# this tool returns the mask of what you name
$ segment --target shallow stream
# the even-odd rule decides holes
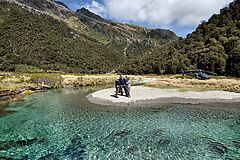
[[[5,109],[0,115],[0,157],[6,157],[16,159],[28,159],[32,160],[39,159],[70,159],[84,159],[91,160],[98,159],[105,160],[110,159],[114,160],[123,159],[139,160],[144,159],[172,160],[177,159],[184,159],[188,160],[193,159],[199,160],[208,159],[240,159],[240,103],[210,104],[193,105],[191,104],[163,104],[131,106],[124,107],[112,106],[102,106],[90,103],[84,96],[100,88],[85,87],[78,89],[70,89],[52,90],[47,92],[37,93],[23,98],[6,106],[0,106]]]

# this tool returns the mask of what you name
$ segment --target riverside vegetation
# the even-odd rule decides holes
[[[220,75],[226,75],[240,77],[240,0],[236,0],[227,7],[223,8],[219,14],[215,14],[207,21],[203,21],[194,32],[188,35],[187,38],[179,38],[172,31],[157,29],[152,29],[109,21],[83,8],[75,12],[71,11],[63,4],[55,1],[43,0],[38,1],[18,0],[13,0],[11,3],[5,0],[0,0],[0,32],[1,36],[0,43],[0,71],[24,71],[24,68],[33,67],[37,72],[41,71],[45,72],[49,70],[59,71],[69,73],[96,74],[113,72],[113,73],[136,74],[172,74],[187,69],[201,69],[215,72]],[[121,65],[122,61],[127,63]]]
[[[68,87],[92,86],[101,85],[113,84],[116,79],[118,75],[111,74],[107,75],[86,75],[74,74],[52,73],[28,73],[4,72],[0,72],[0,97],[12,96],[20,94],[30,94],[36,91],[40,91],[50,89]],[[145,77],[143,76],[128,76],[133,80],[137,80],[137,81],[141,80]]]
[[[50,73],[20,73],[0,72],[0,97],[12,95],[23,94],[30,94],[36,91],[49,89],[53,88],[72,87],[88,86],[105,85],[113,85],[118,75],[113,74],[99,75],[84,75],[72,74]],[[145,80],[146,83],[142,83],[147,86],[161,88],[177,88],[181,91],[185,91],[192,90],[196,91],[213,90],[222,90],[234,92],[240,92],[240,79],[234,78],[218,77],[214,77],[210,80],[206,81],[197,80],[190,77],[178,75],[164,75],[160,76],[156,75],[151,75],[139,76],[129,75],[130,79],[133,81],[143,82]]]

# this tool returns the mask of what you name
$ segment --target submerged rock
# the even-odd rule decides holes
[[[162,146],[166,146],[170,144],[171,142],[171,140],[167,139],[160,139],[158,142],[159,145]]]
[[[115,137],[120,137],[121,138],[125,137],[131,133],[133,132],[130,130],[121,130],[123,131],[113,132],[115,131],[112,132],[104,138],[102,139],[106,140],[109,139],[114,140],[117,138]]]
[[[238,141],[232,141],[234,145],[236,148],[240,148],[240,142]]]
[[[29,156],[27,155],[23,157],[22,156],[21,160],[29,160]]]
[[[163,133],[164,132],[166,131],[162,128],[157,128],[159,129],[155,129],[152,131],[153,135],[157,136],[161,136]]]
[[[53,153],[49,153],[51,154],[48,154],[44,156],[39,158],[38,160],[60,160],[60,155]]]
[[[227,147],[222,144],[218,142],[210,141],[209,144],[209,146],[213,152],[217,153],[221,155],[223,155],[228,152],[228,151]]]
[[[124,137],[131,133],[131,131],[129,130],[122,130],[124,131],[117,132],[113,135],[119,137]]]
[[[133,154],[138,151],[138,147],[134,146],[132,146],[127,149],[127,154]]]
[[[83,158],[86,154],[86,147],[82,142],[82,141],[81,137],[77,136],[77,137],[71,140],[71,143],[64,152],[64,155],[68,155],[73,159],[83,159]]]
[[[31,139],[20,140],[14,141],[0,141],[0,150],[7,150],[13,147],[17,147],[15,148],[20,147],[30,145],[34,143],[42,143],[46,141],[45,139],[41,138],[35,138]]]
[[[0,157],[0,160],[15,160],[13,158],[5,157]]]

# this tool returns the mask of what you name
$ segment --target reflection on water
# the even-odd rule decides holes
[[[42,93],[38,93],[24,98],[24,101],[18,101],[7,106],[4,111],[11,111],[10,114],[0,116],[0,157],[7,157],[15,159],[96,159],[172,159],[240,159],[240,104],[234,104],[189,105],[171,104],[167,105],[159,104],[148,106],[131,107],[102,106],[89,103],[85,97],[85,95],[97,89],[88,87],[79,89],[72,89],[54,90]]]

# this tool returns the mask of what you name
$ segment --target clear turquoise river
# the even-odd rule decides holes
[[[53,90],[34,94],[7,105],[1,106],[0,119],[0,159],[27,160],[85,160],[156,160],[209,160],[213,159],[226,160],[240,160],[240,104],[235,103],[215,104],[200,104],[196,105],[188,104],[162,104],[120,107],[121,106],[103,106],[89,103],[85,96],[89,93],[94,92],[97,88],[85,87],[87,88]]]

